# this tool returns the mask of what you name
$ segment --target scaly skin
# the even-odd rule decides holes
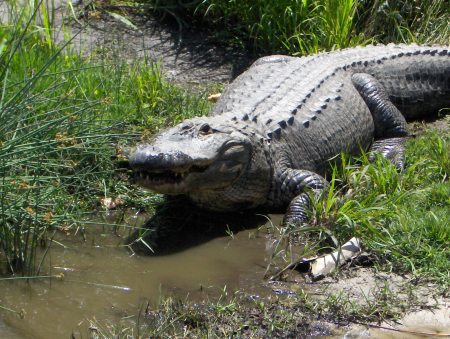
[[[223,94],[209,117],[190,119],[158,135],[152,143],[140,145],[130,157],[130,164],[141,178],[141,184],[155,191],[171,195],[186,195],[199,207],[215,211],[234,211],[258,207],[270,209],[287,209],[285,223],[306,222],[310,202],[307,190],[319,193],[327,186],[324,177],[328,161],[343,152],[357,153],[362,149],[372,149],[391,159],[399,169],[403,168],[403,144],[407,135],[406,120],[429,116],[450,105],[450,53],[447,47],[428,47],[412,45],[388,45],[363,47],[299,58],[284,56],[271,56],[260,59],[234,81]]]

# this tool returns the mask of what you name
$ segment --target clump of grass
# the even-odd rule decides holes
[[[70,82],[71,72],[64,72],[58,67],[63,57],[60,50],[48,43],[47,37],[36,33],[31,28],[36,11],[32,13],[23,12],[10,27],[4,26],[0,28],[4,41],[0,62],[3,71],[0,75],[1,86],[0,113],[0,166],[1,170],[0,177],[0,247],[10,273],[22,272],[30,275],[37,266],[34,254],[39,244],[46,245],[46,229],[57,224],[68,226],[73,220],[75,215],[87,205],[94,205],[93,200],[99,190],[98,183],[99,176],[109,175],[112,171],[112,165],[108,167],[106,157],[98,155],[107,152],[111,140],[106,125],[101,123],[101,118],[89,114],[95,102],[76,99],[70,89],[75,89],[73,77]]]
[[[205,114],[210,107],[210,103],[205,99],[210,88],[200,88],[194,93],[187,88],[171,84],[163,77],[160,65],[156,63],[143,61],[142,63],[138,63],[131,67],[127,66],[123,74],[128,78],[123,84],[123,88],[128,96],[123,96],[122,100],[127,101],[135,102],[135,112],[137,119],[131,123],[142,126],[152,131],[178,123],[185,119],[198,115]]]
[[[182,337],[213,337],[236,336],[252,337],[281,336],[301,336],[308,332],[310,328],[303,314],[298,309],[288,309],[280,302],[269,302],[261,300],[251,301],[243,296],[234,295],[231,299],[222,297],[218,300],[195,304],[186,300],[176,300],[170,297],[162,300],[156,309],[148,305],[138,316],[139,320],[133,323],[125,322],[118,324],[104,324],[94,321],[91,325],[91,336],[95,338],[106,338],[110,337],[123,338],[128,336],[143,337],[167,336]]]
[[[374,219],[365,221],[366,217],[353,217],[350,210],[341,212],[342,217],[348,220],[353,220],[354,225],[360,225],[355,229],[369,248],[387,265],[400,272],[412,273],[420,277],[448,286],[448,273],[450,265],[448,244],[450,240],[450,231],[446,225],[450,224],[450,209],[448,177],[450,169],[449,163],[450,137],[448,132],[440,135],[435,132],[429,132],[415,140],[411,140],[408,145],[408,167],[403,173],[399,173],[394,170],[392,165],[382,159],[373,165],[366,164],[354,174],[360,178],[351,185],[356,195],[350,200],[361,201],[362,197],[372,196],[377,198],[371,204],[378,207],[383,212]]]
[[[259,54],[283,53],[294,54],[307,54],[319,51],[353,46],[370,42],[424,42],[448,43],[450,35],[448,6],[444,0],[434,1],[430,0],[424,1],[409,0],[387,1],[323,0],[241,1],[209,0],[179,1],[138,0],[148,9],[175,18],[180,26],[209,26],[220,41],[243,46],[251,46]]]
[[[390,42],[394,41],[403,42],[416,42],[421,43],[430,42],[448,44],[450,36],[450,27],[448,23],[450,19],[450,13],[448,10],[448,3],[444,0],[428,0],[424,1],[410,0],[396,0],[394,1],[360,1],[361,10],[359,11],[357,29],[363,32],[365,36],[370,36],[382,42]]]
[[[424,307],[431,307],[417,299],[409,287],[400,287],[395,291],[385,284],[376,285],[366,296],[358,299],[350,297],[344,293],[331,293],[326,290],[320,291],[321,299],[301,289],[287,297],[278,297],[268,298],[249,295],[243,292],[236,292],[229,296],[225,290],[218,299],[194,303],[187,300],[178,300],[171,297],[163,298],[157,307],[153,307],[149,304],[141,308],[133,318],[129,317],[120,322],[107,324],[92,319],[89,329],[92,338],[115,338],[171,336],[180,337],[308,337],[312,335],[331,336],[334,330],[331,324],[346,325],[350,323],[368,324],[379,323],[388,320],[397,320],[409,310],[419,310]]]
[[[252,46],[256,52],[266,54],[282,52],[293,54],[304,54],[311,53],[326,49],[342,48],[355,45],[364,41],[358,34],[353,34],[354,20],[358,2],[351,0],[332,1],[328,0],[312,1],[297,0],[269,1],[265,0],[251,1],[229,1],[217,0],[195,1],[167,1],[163,2],[150,0],[138,1],[152,11],[168,14],[177,20],[180,25],[197,26],[205,24],[214,30],[217,40],[242,46]]]

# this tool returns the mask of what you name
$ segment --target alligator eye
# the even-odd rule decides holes
[[[211,128],[209,124],[205,123],[204,124],[200,126],[199,130],[200,134],[205,135],[211,134],[213,133],[213,129]]]

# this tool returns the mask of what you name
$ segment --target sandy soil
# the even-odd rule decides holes
[[[416,285],[411,276],[402,276],[393,273],[377,272],[375,268],[365,267],[346,267],[340,273],[312,283],[309,279],[302,274],[293,271],[289,273],[285,282],[272,282],[268,283],[274,293],[287,296],[301,289],[306,290],[308,294],[319,299],[324,299],[328,296],[333,295],[356,304],[362,304],[374,302],[378,298],[383,298],[381,291],[385,292],[398,300],[398,305],[390,305],[396,307],[403,303],[408,303],[410,308],[405,316],[400,319],[375,323],[357,323],[347,322],[335,323],[321,321],[317,323],[320,328],[325,329],[335,337],[354,338],[373,338],[386,339],[419,338],[441,336],[450,337],[450,296],[444,296],[431,284],[423,284]],[[412,287],[410,295],[407,291],[409,287]]]
[[[343,331],[346,338],[403,338],[421,338],[429,336],[446,334],[450,336],[450,297],[438,295],[436,287],[430,284],[417,286],[413,293],[415,299],[413,302],[414,306],[407,315],[397,321],[391,321],[380,324],[371,324],[371,328],[364,325],[353,325]],[[322,291],[322,287],[326,287],[326,293],[337,293],[342,292],[356,302],[362,303],[376,298],[375,291],[386,286],[401,301],[408,299],[404,291],[408,286],[415,284],[410,276],[401,276],[391,273],[380,273],[371,268],[358,268],[348,272],[344,278],[339,279],[327,278],[317,283],[315,289]]]

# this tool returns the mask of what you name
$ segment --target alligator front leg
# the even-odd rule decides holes
[[[352,76],[352,80],[354,85],[366,103],[372,115],[375,127],[375,141],[371,148],[372,154],[368,160],[374,161],[374,153],[379,153],[394,163],[398,170],[402,170],[404,166],[404,150],[405,138],[408,134],[407,129],[407,124],[405,118],[390,100],[385,90],[379,82],[373,76],[363,73],[357,73]]]
[[[321,176],[313,172],[304,170],[288,169],[283,172],[280,178],[282,183],[280,189],[281,193],[285,199],[289,199],[290,202],[283,220],[283,225],[292,224],[308,223],[311,210],[311,199],[308,191],[311,191],[315,194],[321,194],[327,185],[326,180]]]

